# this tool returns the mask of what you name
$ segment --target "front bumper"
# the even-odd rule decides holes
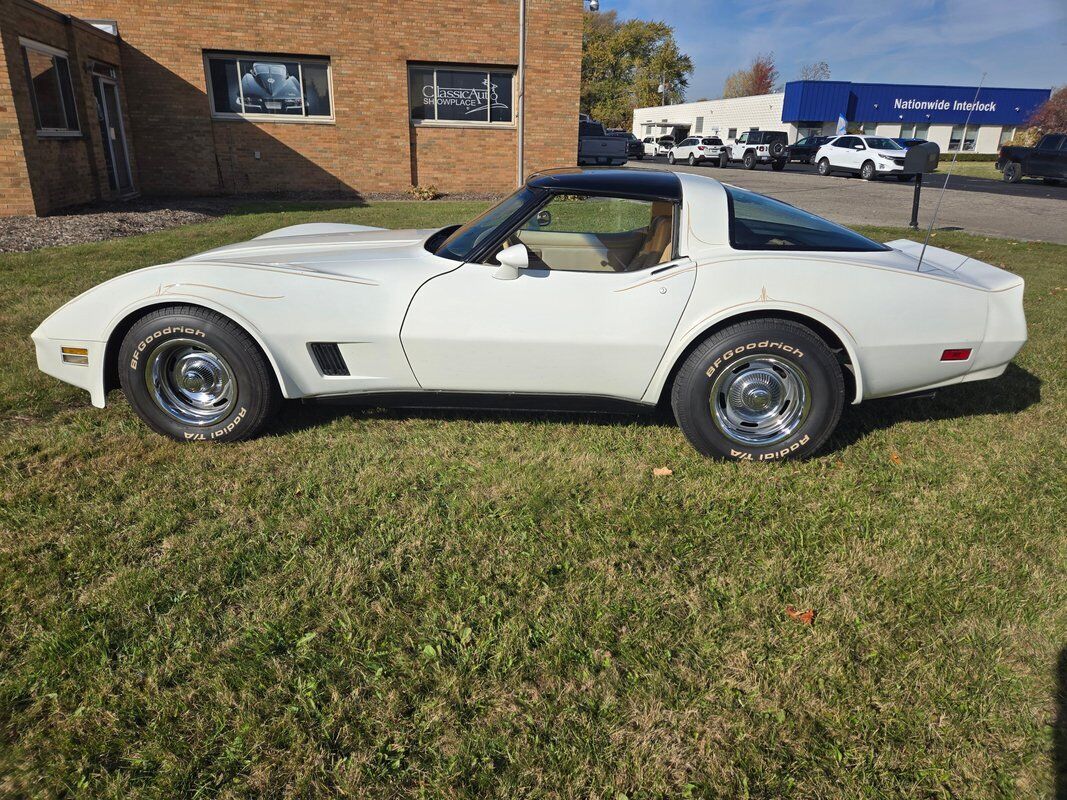
[[[106,350],[106,342],[52,339],[44,336],[36,330],[31,337],[34,343],[38,368],[43,372],[62,381],[88,391],[93,405],[100,408],[105,407],[105,396],[103,366]],[[63,362],[62,347],[76,347],[88,350],[88,364],[75,364]]]

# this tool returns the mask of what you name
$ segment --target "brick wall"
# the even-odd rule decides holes
[[[45,214],[62,207],[113,197],[114,193],[109,186],[102,138],[97,119],[92,78],[84,66],[91,60],[117,66],[120,57],[118,41],[92,27],[25,0],[0,0],[0,39],[3,45],[3,62],[0,66],[0,214]],[[67,52],[81,135],[74,137],[54,137],[38,134],[26,74],[20,36]],[[131,161],[136,176],[136,162],[131,152]]]
[[[515,67],[518,58],[516,0],[366,0],[277,0],[266,13],[262,5],[239,0],[51,0],[50,6],[78,17],[117,19],[122,42],[121,57],[141,190],[147,194],[283,191],[402,191],[413,183],[432,184],[445,191],[504,191],[515,185],[516,129],[411,127],[407,105],[408,62]],[[581,0],[528,0],[526,165],[528,171],[575,163],[581,40]],[[335,124],[211,119],[203,60],[203,50],[331,57]]]

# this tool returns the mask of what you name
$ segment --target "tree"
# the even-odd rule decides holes
[[[657,88],[666,81],[668,103],[683,101],[693,67],[690,57],[680,52],[674,39],[673,29],[664,23],[633,19],[620,21],[615,11],[598,14],[586,11],[583,22],[583,52],[580,109],[608,127],[630,128],[634,107],[661,105],[663,99]]]
[[[1042,104],[1028,120],[1028,124],[1042,133],[1057,132],[1067,132],[1067,85],[1053,92],[1049,99]]]
[[[779,74],[774,62],[772,53],[757,55],[748,67],[729,75],[724,83],[723,98],[731,98],[773,93],[778,85]]]
[[[801,68],[800,75],[800,80],[814,81],[829,80],[831,74],[829,65],[824,61],[817,61],[805,65]]]

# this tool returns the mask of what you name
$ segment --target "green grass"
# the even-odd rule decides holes
[[[1067,414],[1067,247],[938,233],[934,241],[1023,274],[1031,340],[1002,379],[945,390],[934,400],[884,400],[848,409],[827,453],[801,464],[724,464],[700,459],[671,424],[643,418],[347,410],[290,405],[269,436],[230,447],[183,446],[151,434],[116,394],[107,410],[92,409],[83,393],[37,373],[28,336],[38,322],[69,297],[111,275],[311,218],[397,226],[461,221],[482,205],[383,203],[368,207],[276,212],[267,204],[212,222],[142,237],[0,257],[0,455],[0,796],[545,797],[1051,797],[1067,756],[1062,681],[1067,680],[1067,519],[1064,418]],[[812,627],[788,619],[786,605],[818,612]],[[864,229],[885,240],[908,232]]]
[[[983,178],[999,181],[1003,179],[1001,174],[994,166],[993,162],[973,162],[959,161],[951,167],[953,175]],[[943,155],[936,174],[942,175],[948,171],[951,160],[951,153],[947,156]]]

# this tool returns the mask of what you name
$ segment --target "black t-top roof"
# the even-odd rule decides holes
[[[673,172],[647,169],[601,168],[596,169],[560,168],[537,173],[527,179],[527,187],[565,194],[569,192],[666,200],[679,203],[682,195],[680,181]]]

